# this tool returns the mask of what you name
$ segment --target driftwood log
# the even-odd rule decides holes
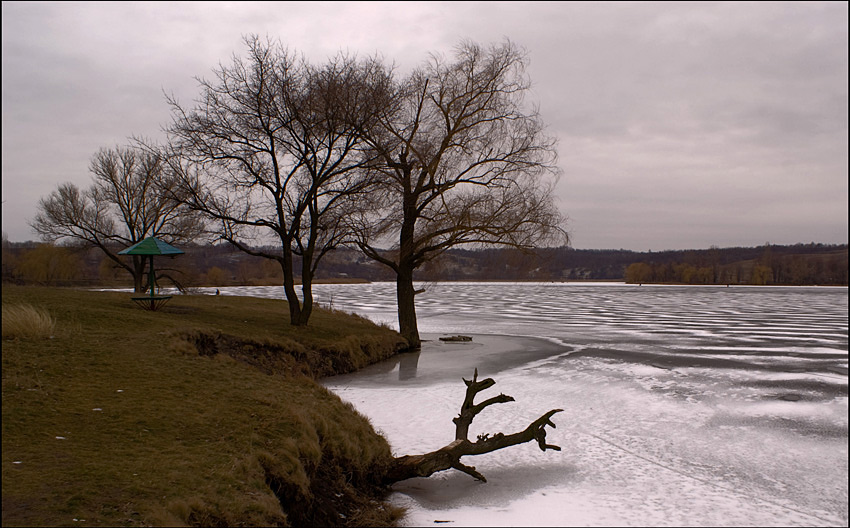
[[[475,405],[474,398],[480,392],[493,386],[496,382],[491,378],[478,381],[478,373],[476,368],[472,380],[462,379],[467,387],[465,396],[459,415],[452,420],[456,426],[455,441],[435,451],[420,455],[407,455],[395,458],[385,477],[386,482],[390,483],[416,477],[427,477],[442,470],[455,469],[464,472],[485,483],[487,479],[473,467],[461,463],[460,458],[467,455],[480,455],[511,446],[536,440],[541,450],[550,449],[560,451],[560,447],[546,443],[546,425],[556,427],[550,418],[563,409],[553,409],[534,421],[525,429],[517,433],[506,435],[502,433],[479,435],[474,443],[468,439],[469,428],[474,418],[487,407],[494,404],[515,401],[513,397],[500,394]]]

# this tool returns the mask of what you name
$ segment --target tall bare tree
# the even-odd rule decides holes
[[[283,272],[283,283],[292,325],[307,325],[312,309],[312,279],[322,256],[345,240],[344,220],[361,202],[355,198],[367,191],[371,161],[359,131],[368,128],[383,104],[379,97],[390,78],[380,62],[340,55],[318,68],[288,52],[280,43],[247,36],[248,59],[234,56],[231,64],[214,69],[215,81],[199,79],[203,93],[194,108],[186,109],[169,96],[174,118],[169,130],[169,158],[182,176],[188,194],[187,205],[218,222],[217,236],[247,253],[278,261]],[[297,274],[302,282],[302,300],[298,297],[296,287]],[[297,273],[295,257],[300,257],[301,267]]]
[[[132,274],[135,292],[144,291],[146,283],[143,279],[145,270],[143,258],[135,255],[130,258],[118,255],[119,251],[150,236],[156,236],[171,244],[194,240],[204,229],[198,214],[191,211],[175,199],[179,193],[176,187],[177,181],[170,172],[160,156],[134,147],[117,147],[113,149],[101,149],[91,158],[90,167],[94,182],[90,188],[82,190],[72,183],[64,183],[46,197],[39,201],[37,214],[29,224],[46,242],[63,241],[80,244],[85,247],[97,247],[120,268]]]
[[[526,249],[552,242],[566,243],[563,218],[553,203],[552,192],[557,173],[555,140],[545,134],[544,125],[536,109],[525,106],[523,99],[529,88],[526,54],[510,41],[486,48],[468,41],[456,47],[454,61],[435,56],[394,87],[394,99],[374,127],[364,132],[383,165],[383,184],[377,205],[357,218],[358,244],[366,255],[392,269],[396,273],[399,330],[413,348],[420,344],[415,308],[414,271],[452,246],[497,244]]]

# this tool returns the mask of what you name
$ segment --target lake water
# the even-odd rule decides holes
[[[489,478],[485,484],[453,470],[396,484],[391,500],[410,509],[406,523],[423,526],[446,520],[451,526],[790,526],[848,525],[848,289],[840,288],[642,286],[613,283],[428,283],[416,302],[420,331],[427,342],[419,354],[406,354],[354,374],[327,379],[324,385],[355,405],[390,442],[396,455],[428,452],[450,443],[465,388],[459,377],[471,378],[474,367],[496,380],[496,387],[479,395],[479,401],[503,391],[517,401],[489,407],[475,419],[470,434],[519,431],[550,409],[561,408],[546,439],[564,450],[541,452],[533,442],[465,460]],[[395,284],[315,285],[317,302],[395,326]],[[281,287],[220,288],[223,294],[282,297]],[[443,334],[472,334],[471,344],[447,345],[435,339]]]

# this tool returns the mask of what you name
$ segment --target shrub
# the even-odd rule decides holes
[[[8,306],[2,305],[2,339],[23,338],[37,339],[51,337],[55,329],[56,323],[52,316],[45,309],[35,307],[29,304],[17,304]]]

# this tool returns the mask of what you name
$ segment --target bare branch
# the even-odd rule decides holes
[[[541,450],[562,450],[559,446],[546,443],[546,426],[556,427],[550,418],[563,409],[554,409],[541,416],[522,431],[508,435],[501,433],[479,435],[475,442],[470,442],[467,437],[470,424],[476,415],[489,405],[514,401],[512,397],[501,394],[476,405],[473,400],[478,393],[494,385],[495,381],[490,378],[477,381],[477,368],[472,380],[462,380],[468,386],[459,416],[452,420],[456,425],[456,439],[439,450],[421,455],[409,455],[395,458],[385,477],[386,482],[394,482],[416,477],[427,477],[436,472],[451,469],[456,469],[468,474],[481,481],[486,482],[485,477],[474,468],[460,462],[461,457],[469,455],[479,455],[535,440]]]

